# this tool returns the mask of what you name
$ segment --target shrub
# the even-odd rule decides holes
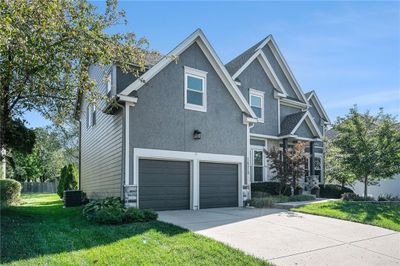
[[[250,205],[255,207],[257,208],[261,208],[272,207],[275,202],[272,198],[273,197],[265,197],[263,198],[252,198],[250,202]]]
[[[320,190],[320,197],[323,198],[337,198],[337,199],[341,198],[342,194],[345,193],[354,193],[354,191],[348,188],[342,188],[341,186],[332,184],[327,184],[325,185],[321,185],[319,186]]]
[[[128,223],[133,222],[145,222],[153,220],[155,220],[158,218],[158,214],[155,211],[151,210],[142,210],[134,208],[130,208],[126,210],[124,219],[126,220],[124,221]]]
[[[303,201],[308,201],[313,200],[316,198],[314,196],[310,195],[299,195],[289,196],[280,195],[276,196],[256,197],[253,196],[251,200],[250,201],[250,205],[255,207],[258,208],[266,208],[271,207],[276,203],[286,202]]]
[[[158,214],[152,210],[142,210],[134,208],[130,208],[128,209],[124,208],[123,204],[119,198],[107,198],[100,200],[93,200],[88,203],[83,209],[83,216],[90,221],[100,224],[109,224],[113,225],[126,223],[139,222],[145,222],[158,219]]]
[[[156,219],[158,218],[158,214],[153,210],[149,209],[144,209],[146,210],[142,210],[142,211],[144,215],[145,221],[157,220]]]
[[[78,185],[78,170],[76,164],[71,164],[67,165],[62,168],[59,183],[57,189],[57,194],[61,197],[59,198],[63,198],[63,194],[65,190],[72,190],[77,189]]]
[[[371,197],[367,197],[366,199],[362,196],[360,196],[354,193],[344,193],[342,196],[342,200],[347,201],[372,201],[375,199]]]
[[[266,193],[270,195],[279,195],[279,188],[280,184],[277,182],[263,182],[261,183],[255,183],[251,184],[251,189],[252,193],[257,192],[262,192]],[[281,190],[281,194],[284,195],[290,196],[291,194],[291,189],[289,185],[285,185]]]
[[[303,192],[303,188],[301,186],[297,186],[294,191],[294,195],[301,195]]]
[[[308,201],[315,200],[315,196],[309,195],[293,195],[295,196],[290,196],[288,197],[288,201],[292,202],[299,201]]]
[[[122,224],[124,221],[124,211],[123,209],[113,208],[103,208],[95,212],[95,214],[91,216],[90,220],[96,223],[101,224],[109,224],[113,225]]]
[[[21,185],[18,181],[11,179],[3,179],[5,180],[0,180],[0,189],[1,207],[5,207],[14,204],[18,203],[20,199]]]
[[[398,196],[394,196],[390,194],[382,194],[384,195],[379,195],[378,197],[378,201],[400,201],[400,197]]]
[[[310,192],[311,194],[317,196],[315,197],[320,197],[320,187],[318,186],[314,187],[313,187]]]
[[[87,203],[83,209],[83,215],[88,219],[90,219],[92,215],[93,216],[99,211],[103,209],[123,209],[123,205],[120,199],[118,198],[109,197],[109,198],[98,200],[91,200],[88,204]]]

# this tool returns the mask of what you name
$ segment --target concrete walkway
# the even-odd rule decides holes
[[[301,201],[291,202],[275,203],[273,206],[274,208],[283,209],[289,210],[290,209],[305,206],[311,204],[321,203],[333,201],[337,201],[340,199],[331,199],[317,198],[317,199],[309,201]]]
[[[188,229],[200,234],[222,242],[239,249],[246,253],[269,261],[276,265],[377,265],[381,266],[400,265],[400,233],[390,230],[377,227],[330,218],[292,212],[280,209],[223,208],[194,211],[167,211],[159,212],[159,220],[177,225]]]

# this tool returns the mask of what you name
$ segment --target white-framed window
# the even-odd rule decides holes
[[[262,147],[253,146],[251,149],[251,163],[251,173],[253,182],[263,182],[264,180],[265,159],[264,157],[265,155]]]
[[[253,89],[249,89],[249,102],[251,107],[253,111],[256,115],[258,119],[258,122],[264,123],[264,92]]]
[[[109,73],[106,78],[106,92],[107,94],[111,93],[112,85],[112,77],[111,73]]]
[[[186,109],[205,112],[207,111],[207,72],[206,72],[188,67],[184,66],[184,108]]]
[[[96,106],[93,104],[88,104],[86,110],[86,122],[87,128],[94,126],[96,123]]]

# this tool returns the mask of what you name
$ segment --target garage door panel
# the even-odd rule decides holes
[[[230,207],[234,207],[238,206],[238,166],[235,164],[209,163],[202,162],[204,163],[200,163],[200,208]]]
[[[161,210],[189,209],[190,199],[190,162],[157,160],[142,159],[139,162],[139,207],[143,209],[152,208],[150,209]]]

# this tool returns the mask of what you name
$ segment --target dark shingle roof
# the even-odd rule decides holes
[[[240,68],[240,67],[244,65],[251,56],[257,51],[256,48],[267,38],[265,38],[260,41],[235,58],[226,64],[225,66],[228,71],[231,75],[235,74]]]
[[[299,122],[306,112],[297,112],[299,113],[294,113],[287,116],[284,119],[281,123],[281,131],[280,135],[289,135]]]

